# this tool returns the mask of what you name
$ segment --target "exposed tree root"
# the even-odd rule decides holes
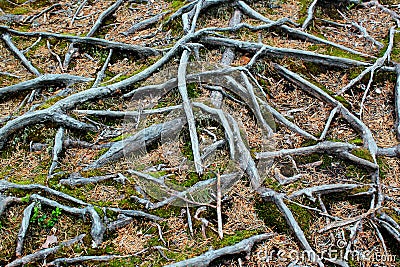
[[[113,179],[114,181],[118,181],[122,183],[125,183],[126,177],[119,173],[101,176],[94,176],[87,178],[85,178],[76,173],[72,173],[67,179],[63,179],[59,180],[59,183],[68,185],[72,187],[79,185],[89,184],[93,183],[97,183],[103,181],[110,180],[108,179]]]
[[[249,253],[256,242],[262,241],[272,237],[274,235],[268,234],[260,234],[262,235],[257,235],[250,238],[244,240],[232,246],[228,246],[217,250],[212,250],[204,254],[194,258],[168,265],[166,266],[172,266],[176,267],[181,266],[207,266],[215,260],[222,256],[228,255],[232,255],[240,253]]]
[[[63,85],[61,84],[67,85],[71,85],[78,82],[88,82],[93,79],[83,77],[66,74],[46,74],[40,76],[37,78],[19,83],[15,85],[0,88],[0,97],[3,97],[9,94],[14,94],[31,90],[39,89],[51,85],[49,86]]]
[[[307,14],[307,18],[305,20],[302,25],[302,29],[304,30],[308,27],[312,20],[314,15],[315,10],[318,0],[314,0],[309,6]]]
[[[34,37],[51,38],[56,38],[62,40],[66,40],[75,43],[94,45],[96,45],[111,49],[115,49],[132,52],[142,56],[156,56],[160,54],[160,52],[154,49],[140,46],[121,43],[93,37],[84,37],[67,35],[47,32],[23,32],[14,30],[4,26],[0,26],[0,32],[6,32],[3,35],[3,39],[6,38],[5,40],[12,42],[8,35],[11,33],[20,36]],[[31,68],[27,62],[27,69],[31,69]],[[38,71],[32,70],[34,74]]]
[[[16,256],[18,257],[22,255],[22,252],[24,240],[29,226],[29,222],[31,217],[31,213],[33,208],[35,205],[35,203],[33,202],[26,208],[25,209],[23,214],[23,218],[21,223],[21,227],[18,234],[16,250]]]
[[[6,265],[8,267],[19,266],[22,264],[26,264],[39,261],[40,260],[45,259],[47,256],[55,253],[62,248],[70,246],[82,240],[85,235],[86,234],[82,234],[70,240],[60,243],[60,245],[54,247],[41,250],[32,254],[27,255],[19,259],[17,259],[11,262]]]
[[[106,255],[104,256],[85,256],[70,258],[59,258],[52,261],[46,264],[46,266],[61,266],[67,264],[73,264],[85,262],[105,262],[110,261],[114,259],[130,257],[134,255],[126,255],[122,256],[118,255]]]
[[[381,156],[400,157],[400,144],[382,147],[374,130],[361,117],[378,71],[396,73],[397,81],[394,87],[395,132],[400,141],[400,66],[390,58],[395,52],[395,26],[388,27],[388,45],[384,54],[378,58],[359,49],[328,40],[305,31],[316,16],[317,0],[310,3],[305,21],[301,26],[287,18],[271,20],[244,1],[210,0],[189,1],[175,10],[167,20],[163,18],[171,12],[163,10],[135,23],[118,36],[128,38],[163,22],[145,40],[151,39],[161,33],[174,42],[166,48],[115,41],[120,38],[96,38],[110,16],[125,7],[125,0],[116,0],[94,19],[86,34],[74,35],[50,32],[14,30],[12,26],[0,25],[0,34],[5,46],[34,78],[0,88],[0,100],[7,100],[26,92],[30,93],[7,117],[0,129],[0,149],[6,149],[12,137],[27,128],[40,124],[58,129],[50,142],[32,140],[29,146],[30,152],[42,153],[44,148],[52,148],[47,180],[41,184],[18,184],[4,178],[0,180],[0,216],[14,203],[30,202],[24,210],[16,241],[16,259],[5,266],[17,266],[40,261],[64,247],[81,241],[84,235],[22,257],[34,205],[38,203],[81,218],[90,218],[92,247],[100,246],[109,231],[115,231],[141,219],[161,222],[164,218],[127,206],[139,204],[152,211],[171,205],[183,207],[190,237],[194,239],[200,221],[203,237],[207,236],[206,227],[210,227],[221,239],[225,239],[224,196],[245,174],[253,191],[276,206],[301,248],[314,257],[308,260],[321,267],[325,261],[348,267],[350,252],[356,244],[363,227],[371,227],[380,246],[385,253],[390,252],[384,231],[400,244],[400,226],[391,212],[399,214],[399,200],[387,194],[398,189],[381,182]],[[307,123],[285,117],[283,107],[275,103],[271,87],[281,82],[302,90],[306,96],[327,104],[327,117],[318,130],[310,130]],[[315,154],[328,154],[342,159],[345,163],[363,168],[369,181],[304,181],[294,158]],[[62,73],[72,67],[81,46],[107,48],[94,78],[68,74],[48,74],[36,65],[27,52],[40,44],[44,37],[52,60],[56,59]],[[321,258],[293,210],[291,203],[322,216],[324,223],[316,233],[322,235],[339,229],[349,231],[349,235],[341,234],[346,241],[346,257],[337,260]],[[122,206],[99,207],[62,191],[111,180],[120,182],[122,187],[132,183],[141,195],[129,193],[127,198],[138,203],[126,203]],[[156,160],[144,168],[122,165],[115,170],[85,178],[80,170],[65,174],[54,183],[59,169],[64,170],[63,156],[70,148],[103,149],[102,154],[91,155],[91,161],[82,163],[83,172],[91,173],[122,160],[151,161],[144,157],[152,153],[159,153]],[[343,71],[353,68],[365,69],[343,87],[335,88],[336,96],[313,81],[295,70],[300,61],[330,70]],[[255,243],[268,240],[275,234],[260,234],[241,241],[168,266],[207,266],[225,256],[250,254]],[[323,197],[339,193],[355,193],[351,196],[368,198],[369,208],[355,215],[343,216],[331,212]],[[333,48],[341,51],[335,56],[299,49],[279,47],[262,43],[262,33],[303,40],[319,45],[320,51]],[[125,71],[111,78],[109,69],[119,64],[119,57],[139,58],[145,62],[151,56],[151,64],[140,69],[129,77],[120,78]],[[55,266],[91,261],[107,261],[140,255],[145,249],[131,255],[86,255],[53,259],[47,266]],[[204,26],[204,16],[210,7],[224,5],[233,9],[227,27]],[[362,142],[329,141],[332,128],[337,126],[339,116],[362,138]],[[265,171],[271,167],[269,163],[289,156],[295,174],[284,174],[277,167],[274,174],[280,189],[270,188]],[[286,130],[301,140],[293,147],[283,143],[278,150],[265,141],[272,141],[275,135],[274,118]],[[360,112],[356,113],[339,95],[352,91],[369,74],[369,79],[360,103]],[[17,23],[32,22],[63,5],[59,3],[47,7],[31,16],[7,14],[0,16],[0,21]],[[50,105],[31,106],[30,112],[14,117],[41,94],[53,94],[47,87],[64,86],[62,93],[44,97]],[[377,1],[348,1],[364,8],[376,7],[389,15],[399,26],[400,18],[395,11]],[[370,35],[365,27],[354,22],[341,23],[325,20],[326,24],[347,29],[349,25],[356,27],[370,43],[382,48],[381,42]],[[161,246],[154,246],[165,260],[169,261],[169,243],[164,240],[162,223],[156,224]],[[71,8],[68,23],[72,27],[89,1],[83,1]],[[221,50],[219,64],[204,63],[203,55],[210,48]],[[62,60],[50,39],[68,41]],[[169,177],[190,174],[192,180],[189,186],[182,186]],[[33,39],[28,48],[20,50],[13,36]],[[199,216],[205,208],[216,209],[216,222]],[[73,138],[75,130],[98,135],[85,141]],[[183,34],[178,38],[165,30],[177,21]],[[188,148],[183,157],[177,157],[167,147],[177,143],[181,152]],[[244,41],[243,33],[252,35],[259,33],[259,42]],[[102,136],[112,129],[118,129],[119,140]],[[183,128],[188,130],[190,140],[183,145],[180,134]],[[77,83],[93,82],[88,88],[68,90]],[[32,192],[25,199],[12,194],[18,190]],[[9,79],[22,77],[7,70],[0,73]],[[295,190],[285,192],[296,180],[303,185]],[[237,67],[236,59],[242,52],[245,63]],[[298,146],[307,138],[313,145]],[[135,131],[127,128],[131,121],[135,121]],[[315,203],[320,207],[300,202],[305,199]],[[262,136],[260,143],[248,133]],[[292,59],[297,59],[295,64],[285,64]],[[387,201],[397,207],[385,206]],[[297,266],[295,260],[287,266]],[[191,208],[200,205],[195,213]]]

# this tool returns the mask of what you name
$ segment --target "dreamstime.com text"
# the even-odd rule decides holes
[[[390,254],[372,250],[361,250],[363,251],[355,250],[346,250],[346,245],[342,245],[338,246],[334,246],[324,249],[320,249],[319,252],[303,250],[304,251],[292,250],[283,250],[259,251],[257,254],[257,258],[258,258],[265,262],[274,262],[278,261],[283,262],[316,262],[320,260],[326,259],[330,261],[348,261],[376,263],[383,263],[391,265],[396,263],[396,261],[400,259],[395,255]]]

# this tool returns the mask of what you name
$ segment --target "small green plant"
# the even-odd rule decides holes
[[[59,207],[55,207],[57,208],[51,212],[52,216],[48,222],[47,223],[47,227],[49,228],[54,226],[58,220],[60,215],[61,215],[61,209]]]
[[[49,219],[47,216],[43,211],[40,203],[39,203],[34,206],[34,207],[30,222],[32,223],[36,223],[39,227],[46,228],[50,228],[54,226],[58,221],[61,214],[61,210],[58,206],[51,212],[51,216]]]
[[[21,198],[21,202],[26,203],[28,203],[30,199],[30,194],[27,194],[27,195]]]

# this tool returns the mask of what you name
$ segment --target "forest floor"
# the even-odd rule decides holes
[[[242,165],[243,157],[233,159],[226,127],[198,105],[193,104],[199,148],[202,154],[219,140],[226,140],[204,163],[203,173],[198,172],[190,127],[182,127],[169,138],[168,129],[164,129],[155,143],[142,142],[134,153],[128,153],[127,143],[146,129],[156,132],[151,126],[186,116],[174,107],[185,101],[177,87],[160,93],[135,90],[165,83],[178,76],[182,67],[181,50],[145,78],[115,91],[114,87],[156,65],[189,32],[180,16],[171,17],[189,4],[208,1],[100,1],[0,0],[0,127],[0,202],[0,266],[11,265],[18,260],[86,234],[79,242],[61,247],[47,256],[30,261],[33,266],[51,264],[67,265],[67,258],[112,255],[109,259],[96,257],[69,264],[77,266],[162,266],[190,259],[208,252],[231,246],[258,235],[269,234],[248,249],[242,247],[238,254],[223,253],[210,264],[217,266],[400,266],[399,244],[400,240],[400,169],[397,103],[400,91],[398,64],[400,59],[399,26],[400,2],[386,0],[371,6],[343,1],[317,1],[311,22],[305,29],[301,29],[313,0],[244,1],[255,11],[274,22],[286,17],[291,22],[256,30],[246,28],[221,30],[229,25],[233,14],[241,10],[241,22],[256,26],[266,24],[244,12],[237,1],[221,1],[202,10],[195,24],[197,30],[209,28],[208,35],[182,43],[182,48],[194,51],[186,67],[188,75],[225,68],[223,54],[229,46],[233,47],[232,67],[246,66],[261,89],[254,98],[263,99],[286,119],[282,123],[259,103],[267,126],[260,122],[258,106],[238,93],[224,94],[223,111],[233,117],[240,131],[233,140],[244,139],[245,148],[236,148],[238,153],[248,152],[261,178],[259,185]],[[80,100],[63,110],[69,119],[40,119],[9,130],[10,125],[26,114],[45,112],[65,99],[90,89],[97,74],[104,71],[97,88],[113,90],[113,94]],[[91,36],[103,40],[150,48],[148,54],[115,48],[78,41],[71,47],[70,37],[76,36],[84,38],[104,11],[117,2],[122,2],[101,24]],[[36,78],[43,74],[68,74],[92,79],[77,83],[49,82],[39,88],[22,90],[17,93],[3,93],[2,89]],[[153,210],[150,203],[164,200],[203,181],[227,176],[240,172],[240,177],[222,185],[223,189],[201,190],[189,194],[194,199],[177,198]],[[201,103],[211,106],[213,95],[207,86],[223,79],[225,74],[214,74],[207,80],[187,82],[186,90],[191,103]],[[355,52],[292,35],[279,26],[285,25],[350,49]],[[335,57],[332,63],[317,63],[305,55],[297,56],[298,50]],[[105,229],[101,234],[101,242],[96,241],[92,212],[80,207],[92,207]],[[384,62],[376,69],[367,73],[342,94],[334,94],[356,79],[381,57]],[[286,48],[279,56],[270,51],[253,59],[261,42],[269,47]],[[127,35],[131,26],[164,13],[154,23]],[[135,116],[89,114],[93,110],[135,112]],[[112,147],[117,143],[127,147],[117,160],[110,160]],[[33,67],[27,67],[5,39],[6,34]],[[28,227],[23,234],[23,251],[15,253],[24,220]],[[65,37],[27,36],[21,33],[62,33]],[[303,86],[292,77],[295,72],[312,84]],[[239,68],[231,75],[237,81],[247,82]],[[311,89],[312,85],[319,87],[331,100]],[[318,259],[305,257],[310,246]],[[233,86],[227,79],[221,87],[227,91]],[[309,134],[287,127],[291,122]],[[71,49],[75,50],[69,63],[65,59]],[[338,58],[353,60],[347,67]],[[242,42],[240,47],[221,38]],[[163,190],[166,185],[173,189],[174,195]],[[295,149],[314,148],[310,153]],[[70,184],[80,178],[85,184]],[[133,98],[122,95],[134,91]],[[143,216],[128,211],[146,212]],[[173,107],[164,113],[158,109]],[[335,149],[335,143],[347,147]],[[122,223],[113,229],[112,222]],[[344,108],[353,115],[347,117]],[[61,139],[61,151],[56,149]]]

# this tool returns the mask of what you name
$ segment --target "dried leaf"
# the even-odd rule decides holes
[[[47,238],[45,242],[42,246],[43,249],[48,248],[49,248],[50,245],[57,243],[57,237],[53,235],[49,235],[51,236],[47,236]]]

